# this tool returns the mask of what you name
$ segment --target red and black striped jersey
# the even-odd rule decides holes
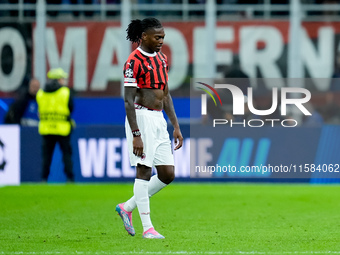
[[[148,53],[144,51],[138,47],[130,55],[124,66],[124,86],[136,87],[139,88],[160,89],[164,90],[167,85],[168,81],[168,68],[167,59],[166,55],[160,52]]]

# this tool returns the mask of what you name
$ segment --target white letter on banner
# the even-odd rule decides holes
[[[129,178],[127,177],[132,177],[132,178],[136,176],[135,168],[130,166],[129,155],[128,149],[127,142],[126,138],[123,138],[122,141],[122,172],[124,177]]]
[[[0,125],[0,185],[20,185],[20,125]]]
[[[240,29],[240,60],[242,68],[251,78],[257,78],[257,67],[259,68],[261,73],[264,78],[277,78],[274,83],[268,79],[264,79],[267,88],[270,89],[273,87],[283,87],[284,83],[281,72],[276,61],[281,57],[283,50],[283,39],[281,33],[277,28],[270,26],[248,26]],[[257,42],[265,42],[265,49],[257,49]]]
[[[111,138],[107,140],[107,176],[109,177],[113,177],[117,178],[122,176],[121,169],[120,169],[116,167],[118,161],[119,162],[120,162],[122,158],[120,153],[117,153],[116,149],[121,147],[121,142],[120,138]]]
[[[21,84],[23,79],[26,72],[27,62],[27,54],[24,39],[18,30],[10,27],[0,28],[0,55],[4,46],[7,45],[10,47],[13,53],[13,66],[10,74],[5,74],[1,67],[2,63],[0,61],[0,91],[8,92],[15,91]]]
[[[73,60],[73,70],[74,78],[73,82],[74,86],[73,88],[78,91],[85,91],[87,88],[87,32],[86,28],[80,27],[72,27],[66,29],[62,50],[61,57],[59,54],[55,32],[53,28],[47,28],[46,33],[46,44],[47,56],[48,62],[51,68],[56,68],[60,67],[64,69],[65,72],[70,73],[71,71],[71,65]]]
[[[106,28],[103,40],[97,60],[93,77],[91,83],[91,90],[97,91],[106,90],[107,88],[108,81],[114,80],[119,81],[123,75],[123,69],[124,61],[127,61],[122,59],[122,53],[121,49],[122,45],[120,42],[122,37],[120,28]],[[118,64],[113,65],[112,61],[115,51],[117,52]]]
[[[315,49],[314,45],[312,41],[309,37],[306,31],[304,29],[301,37],[302,41],[301,54],[302,61],[309,73],[313,80],[317,89],[321,91],[325,91],[329,89],[330,83],[328,79],[319,79],[322,78],[331,78],[333,72],[334,50],[334,32],[332,27],[324,27],[319,29],[318,34],[318,49]]]
[[[189,177],[190,175],[190,161],[189,159],[191,158],[190,151],[190,138],[186,138],[183,142],[183,147],[179,150],[174,151],[175,171],[175,176],[180,177]],[[172,143],[173,149],[175,146],[174,141],[173,139]]]
[[[193,33],[193,41],[192,45],[193,49],[193,74],[195,78],[206,78],[206,53],[205,49],[206,49],[207,40],[213,40],[206,37],[205,27],[195,27]],[[221,27],[216,27],[216,43],[232,43],[234,40],[234,28],[230,26],[225,26]],[[216,65],[228,65],[232,64],[233,60],[233,53],[231,49],[216,49],[215,54],[216,60]]]
[[[95,177],[100,178],[104,177],[105,173],[105,169],[106,139],[102,138],[99,139],[97,145],[97,139],[91,137],[88,141],[84,138],[78,139],[78,144],[80,163],[81,173],[84,178],[88,178]],[[91,172],[93,168],[93,173]]]
[[[166,34],[166,38],[164,42],[170,48],[171,52],[171,67],[169,73],[169,89],[172,90],[179,88],[183,83],[187,76],[188,68],[189,61],[188,50],[185,38],[179,30],[169,27],[165,27]],[[169,58],[168,61],[169,63]]]

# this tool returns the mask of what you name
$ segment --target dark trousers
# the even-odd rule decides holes
[[[42,160],[43,158],[42,167],[42,177],[45,182],[49,175],[50,171],[50,167],[56,143],[59,143],[59,145],[63,155],[64,171],[67,177],[68,181],[74,181],[73,167],[72,158],[72,150],[70,142],[70,135],[66,136],[54,135],[42,135]]]

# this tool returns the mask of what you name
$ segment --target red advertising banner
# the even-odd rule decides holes
[[[169,86],[174,95],[184,95],[188,89],[191,77],[200,78],[206,78],[206,70],[211,58],[215,58],[217,77],[225,77],[226,73],[238,63],[240,69],[247,75],[254,78],[275,78],[283,81],[278,86],[285,86],[284,80],[287,76],[289,31],[289,21],[262,21],[228,22],[224,21],[217,24],[216,33],[216,45],[215,56],[208,56],[206,48],[211,39],[206,37],[204,22],[164,22],[166,36],[162,51],[168,56],[170,66],[169,77]],[[59,23],[52,22],[47,24],[46,37],[46,52],[47,68],[54,67],[61,67],[70,73],[69,83],[80,95],[89,96],[121,96],[121,80],[123,65],[126,59],[126,51],[130,52],[136,45],[129,46],[125,39],[126,35],[119,22],[91,22]],[[338,75],[336,65],[340,65],[336,63],[339,46],[340,22],[305,22],[300,36],[301,46],[301,58],[305,77],[315,78],[329,78]],[[24,70],[26,74],[34,73],[33,61],[31,44],[26,41],[31,39],[34,28],[29,32],[30,36],[24,37],[22,41],[27,45],[25,53],[17,54],[22,48],[20,42],[1,35],[5,32],[6,27],[1,27],[0,33],[2,39],[1,50],[7,45],[12,48],[14,59],[9,69],[6,60],[2,55],[1,61],[0,80],[0,96],[5,95],[17,89],[23,81],[21,61],[29,61],[32,66],[31,70]],[[326,91],[330,89],[330,84],[315,82],[310,89],[317,91]],[[12,77],[14,82],[10,82],[8,77]]]

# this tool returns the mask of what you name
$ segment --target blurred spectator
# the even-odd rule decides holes
[[[244,95],[247,95],[247,88],[250,87],[250,80],[248,75],[242,70],[240,61],[238,56],[234,56],[234,58],[232,66],[225,72],[224,77],[225,78],[232,81],[231,84],[235,84],[233,83],[233,79],[237,85],[242,91]]]
[[[275,11],[271,12],[271,15],[276,16],[289,16],[290,12],[289,10],[285,11]],[[277,5],[275,4],[280,5],[289,5],[291,0],[271,0],[271,3]]]
[[[191,11],[190,10],[189,15],[200,16],[202,16],[206,13],[203,11]],[[189,2],[188,0],[189,4],[204,4],[207,2],[204,0],[189,0]]]
[[[19,0],[0,0],[0,4],[13,4],[17,5],[19,4]],[[19,15],[18,11],[18,7],[15,7],[15,9],[13,5],[13,9],[10,9],[9,12],[10,15],[16,17]],[[31,9],[29,10],[25,10],[24,12],[24,16],[31,16],[31,17],[35,16],[35,9]],[[36,2],[36,0],[24,0],[23,3],[26,4],[35,4]],[[7,16],[8,11],[1,11],[0,16]],[[25,9],[25,4],[24,7]]]
[[[40,87],[40,83],[37,79],[33,78],[29,82],[28,88],[25,88],[23,92],[21,92],[17,100],[12,103],[6,115],[5,114],[4,124],[18,124],[26,126],[38,126],[38,120],[39,122],[37,104],[36,99],[36,95]]]
[[[10,15],[16,17],[18,16],[18,11],[14,9],[11,9],[10,11]],[[6,3],[6,2],[12,4],[18,4],[18,0],[10,0],[3,2]]]
[[[89,5],[94,5],[93,0],[69,0],[72,5],[80,4]],[[95,12],[91,11],[84,11],[84,15],[89,17],[94,15],[92,14]],[[73,11],[73,15],[76,17],[78,17],[80,13],[80,11]]]
[[[325,93],[325,97],[326,101],[320,108],[320,112],[322,115],[325,122],[329,124],[340,124],[340,108],[338,104],[339,100],[340,90],[340,52],[339,48],[335,58],[335,60],[334,71],[332,77],[329,91]]]
[[[219,7],[217,5],[217,14],[218,16],[223,15],[241,15],[244,13],[237,11],[219,11]],[[217,2],[215,3],[225,5],[237,4],[237,1],[239,0],[217,0]]]
[[[24,16],[33,17],[35,17],[36,12],[35,7],[34,9],[26,10],[24,12]],[[24,4],[36,4],[36,0],[24,0]]]
[[[55,5],[60,4],[58,5],[62,4],[62,0],[46,0],[47,5],[48,4],[52,4]],[[49,16],[56,17],[58,15],[58,11],[54,10],[52,11],[47,11],[47,13]]]
[[[325,10],[324,12],[323,10],[323,15],[328,16],[332,16],[339,15],[339,11],[335,10]],[[323,0],[322,4],[332,5],[336,6],[336,5],[340,4],[340,0]]]
[[[323,118],[325,123],[330,124],[340,124],[340,109],[338,105],[334,102],[328,102],[320,108],[320,112]]]
[[[262,5],[263,1],[259,0],[238,0],[237,3],[240,4],[257,4],[261,3]]]
[[[110,5],[117,4],[121,4],[121,0],[107,0],[106,3],[107,5],[112,4]],[[120,14],[120,11],[107,11],[107,16],[116,16]],[[100,2],[100,0],[96,0],[98,1],[99,4]]]
[[[303,115],[303,126],[312,127],[316,127],[321,126],[324,122],[323,118],[321,115],[314,107],[311,103],[306,103],[304,105],[308,111],[312,114],[311,116],[307,116]]]
[[[39,126],[39,132],[42,137],[42,154],[43,158],[42,167],[42,180],[46,183],[50,172],[50,167],[55,146],[58,143],[63,154],[64,170],[68,181],[73,182],[74,180],[72,157],[72,150],[70,141],[70,137],[73,126],[70,115],[73,110],[73,100],[71,91],[66,85],[66,79],[68,78],[68,74],[64,72],[60,67],[49,71],[47,75],[50,80],[46,85],[44,90],[40,89],[37,94],[37,99],[40,119]]]
[[[0,13],[0,17],[3,16],[9,16],[11,12],[10,12],[7,10],[1,10]],[[0,4],[9,4],[9,0],[0,0]]]
[[[138,4],[171,4],[180,3],[180,1],[178,0],[138,0]],[[151,10],[153,11],[140,11],[141,14],[145,16],[165,15],[169,14],[169,12],[172,16],[174,14],[173,12],[165,11],[157,11]]]
[[[335,58],[334,73],[333,71],[332,79],[330,87],[330,92],[340,92],[340,45],[339,48]]]

